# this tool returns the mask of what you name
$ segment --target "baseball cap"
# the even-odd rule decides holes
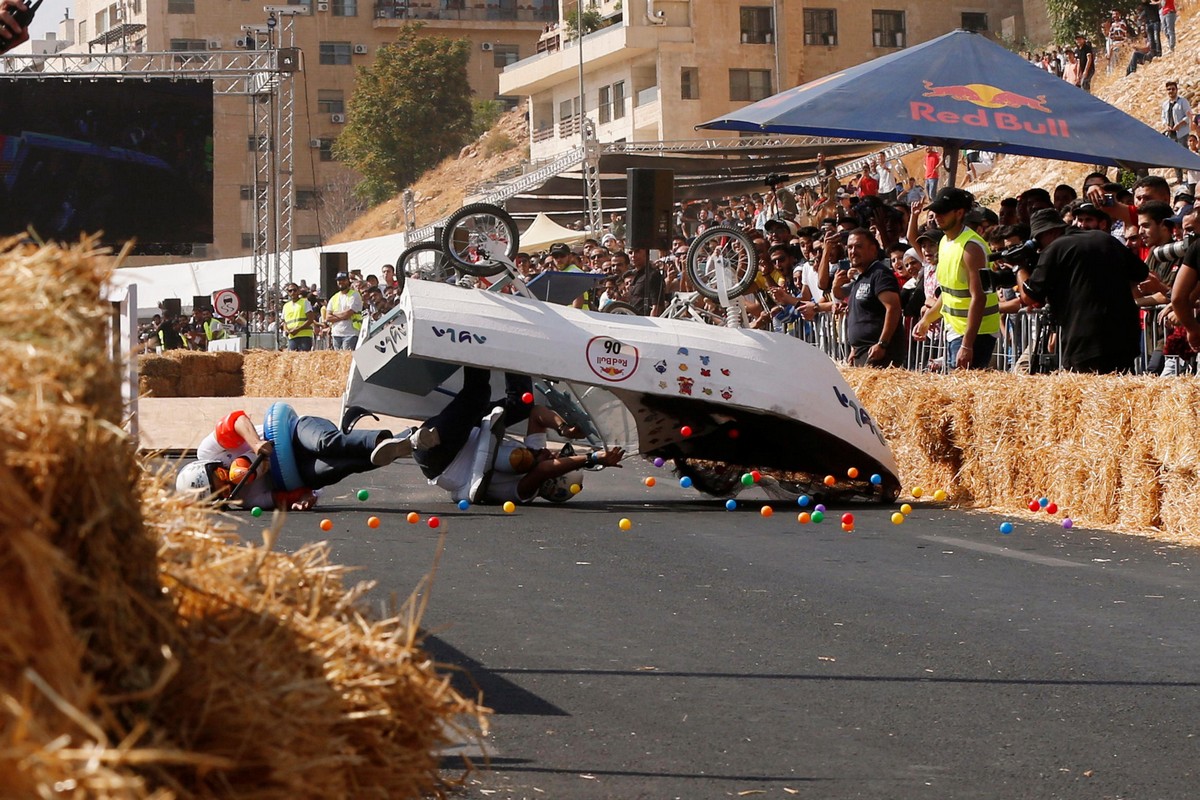
[[[934,244],[938,244],[945,234],[940,230],[935,228],[931,228],[921,232],[916,238],[917,243],[923,239],[928,240]]]
[[[1052,208],[1036,210],[1031,217],[1030,224],[1030,234],[1032,239],[1037,240],[1040,235],[1047,232],[1058,229],[1064,229],[1066,225],[1056,210]]]
[[[943,213],[954,209],[970,210],[974,204],[974,197],[971,193],[959,188],[949,187],[940,190],[933,201],[928,205],[928,210],[938,213]]]
[[[571,249],[566,243],[553,243],[549,249],[549,253],[551,256],[558,257],[570,255]]]
[[[349,274],[346,272],[338,272],[335,277],[335,280],[349,280]]]
[[[1174,194],[1174,200],[1178,200],[1182,199],[1190,203],[1194,203],[1195,199],[1194,194],[1184,189],[1182,189]]]
[[[787,232],[791,233],[791,229],[787,222],[783,220],[775,218],[772,218],[765,221],[763,225],[764,230],[768,231],[774,228],[782,228]]]

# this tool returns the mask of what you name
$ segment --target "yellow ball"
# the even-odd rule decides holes
[[[894,512],[891,516],[891,520],[893,524],[898,525],[902,524],[905,520],[905,515],[900,512]]]
[[[627,518],[622,518],[618,524],[620,529],[624,531],[630,530],[632,526],[632,522]]]
[[[505,501],[502,507],[505,513],[513,513],[516,508],[515,503],[511,501]]]
[[[761,506],[760,512],[761,516],[765,518],[772,516],[774,512],[772,507],[768,505]]]
[[[906,516],[910,514],[913,510],[910,504],[905,503],[900,506],[899,511],[902,514]]]
[[[924,494],[924,490],[920,487],[914,487],[911,493],[914,498],[920,498]]]
[[[937,489],[933,495],[933,499],[937,502],[944,502],[947,498],[947,493],[941,489]]]
[[[576,483],[570,485],[569,489],[572,495],[576,495],[582,491],[582,486]]]

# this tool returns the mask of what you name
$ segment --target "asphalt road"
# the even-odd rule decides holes
[[[1132,537],[1018,520],[1012,536],[998,533],[999,517],[921,506],[899,527],[889,522],[892,507],[856,506],[857,531],[845,534],[835,518],[801,527],[792,505],[777,503],[771,519],[757,513],[764,497],[755,489],[738,512],[679,487],[668,471],[630,460],[628,468],[589,476],[583,494],[561,508],[541,503],[507,514],[495,507],[456,508],[406,461],[327,490],[317,514],[291,514],[280,544],[287,548],[327,537],[339,563],[363,566],[362,577],[379,581],[375,597],[406,596],[431,567],[442,531],[445,545],[425,622],[435,657],[468,668],[495,712],[487,745],[493,769],[470,776],[464,796],[510,798],[698,798],[747,796],[829,798],[1195,798],[1200,728],[1200,646],[1194,552]],[[408,510],[437,514],[446,524],[438,531],[403,520]],[[322,516],[336,523],[328,535],[317,529]],[[384,520],[374,531],[364,523],[372,513]],[[628,533],[617,528],[622,516],[634,522]],[[372,492],[365,503],[354,498],[360,487]],[[649,474],[660,480],[654,489],[640,483]]]

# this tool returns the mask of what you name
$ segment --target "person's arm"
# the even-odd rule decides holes
[[[517,486],[518,494],[522,497],[532,496],[545,481],[562,476],[570,472],[598,465],[606,467],[621,467],[620,462],[624,456],[624,450],[618,446],[601,452],[581,455],[561,456],[540,462],[520,479]]]
[[[971,297],[968,309],[967,323],[960,347],[956,367],[961,368],[969,368],[972,362],[973,346],[981,324],[987,303],[987,294],[982,283],[981,272],[986,266],[986,255],[982,247],[976,242],[968,242],[963,252],[963,264],[967,270],[968,285]],[[964,356],[964,350],[969,354]]]
[[[912,335],[914,339],[921,340],[925,339],[928,333],[929,328],[940,318],[943,305],[942,297],[938,295],[932,304],[930,304],[924,314],[914,327]]]
[[[234,431],[240,436],[256,455],[265,452],[269,455],[273,449],[273,444],[259,436],[253,422],[248,416],[243,414],[234,421]]]
[[[917,247],[917,238],[919,234],[919,218],[924,206],[924,200],[918,200],[910,204],[910,211],[906,236],[906,240],[910,247]]]
[[[527,425],[527,434],[533,434],[542,433],[549,430],[553,430],[563,437],[571,439],[577,439],[583,436],[583,431],[577,425],[570,425],[557,413],[547,407],[538,405],[531,410]]]
[[[849,270],[838,270],[833,278],[832,295],[836,300],[842,301],[846,299],[848,295],[847,288],[851,281],[850,279]]]
[[[1188,345],[1194,349],[1200,349],[1200,322],[1197,322],[1192,296],[1199,284],[1197,270],[1185,262],[1179,268],[1172,286],[1171,297],[1171,307],[1179,325],[1185,329],[1187,333]]]
[[[883,327],[879,341],[868,350],[867,357],[868,361],[877,362],[884,359],[895,335],[897,335],[902,314],[900,299],[898,292],[888,290],[881,292],[877,295],[878,300],[885,306],[885,317]]]
[[[836,247],[838,240],[837,231],[831,231],[823,236],[821,256],[817,268],[819,288],[824,292],[831,291],[832,279],[830,272],[831,251]]]

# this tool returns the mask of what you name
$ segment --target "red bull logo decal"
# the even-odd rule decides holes
[[[608,337],[595,337],[588,342],[586,349],[586,356],[589,368],[599,377],[610,382],[623,381],[632,376],[637,368],[639,359],[637,347]]]
[[[1071,135],[1066,119],[1049,116],[1053,112],[1046,104],[1045,94],[1031,97],[985,84],[973,84],[936,86],[924,80],[924,98],[947,98],[976,105],[980,110],[959,112],[937,108],[934,104],[920,101],[910,101],[911,119],[938,123],[1027,132],[1031,134],[1067,138]],[[1013,111],[1036,111],[1048,116],[1041,118],[1028,119],[1028,114],[1018,114]]]

